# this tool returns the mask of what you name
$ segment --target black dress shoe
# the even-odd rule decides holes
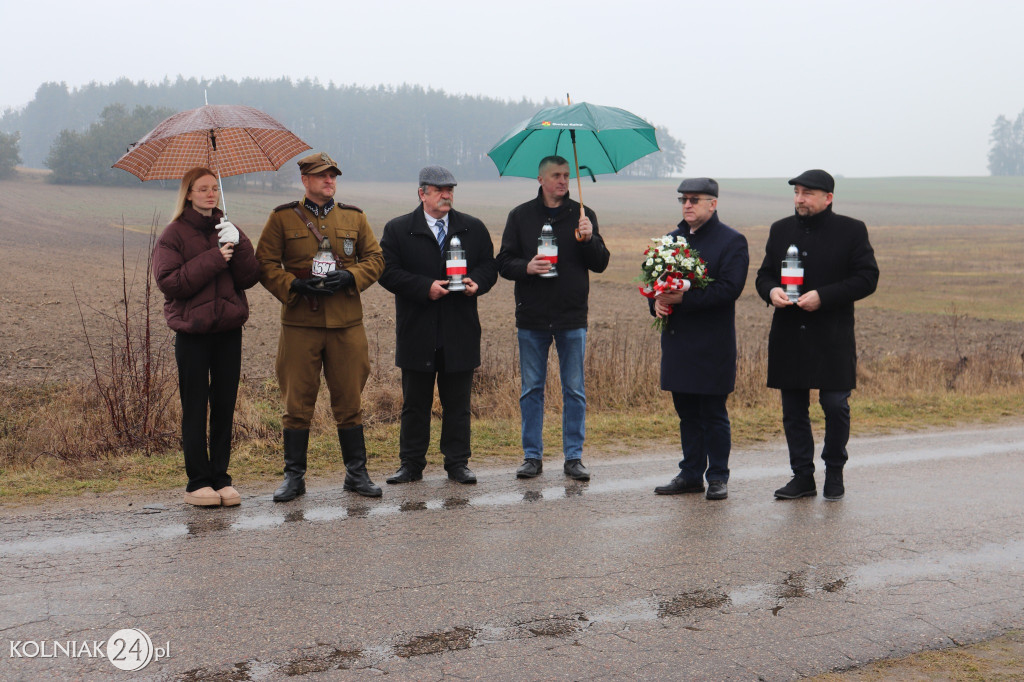
[[[451,480],[461,484],[477,484],[477,478],[469,468],[464,466],[458,466],[448,471],[448,478]]]
[[[516,473],[517,478],[534,478],[542,473],[542,459],[527,458],[517,470]]]
[[[781,488],[775,491],[774,495],[776,499],[795,499],[803,497],[807,497],[816,496],[816,486],[814,480],[813,475],[794,475],[790,482]]]
[[[719,500],[726,499],[728,496],[727,483],[723,481],[709,481],[706,495],[706,499],[711,500]]]
[[[666,485],[656,487],[654,491],[656,494],[663,495],[685,494],[692,493],[700,493],[704,492],[704,486],[702,481],[688,482],[681,473]]]
[[[581,459],[573,459],[565,461],[563,468],[565,475],[576,480],[585,481],[590,481],[590,472],[582,463]]]
[[[422,480],[422,472],[410,468],[403,464],[396,473],[386,479],[386,483],[391,484],[396,484],[407,483]]]

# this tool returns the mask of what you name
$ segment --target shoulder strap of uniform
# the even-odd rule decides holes
[[[280,211],[294,208],[299,206],[299,201],[293,201],[276,207],[271,211],[275,213]]]
[[[363,213],[362,209],[354,205],[339,203],[335,202],[335,208],[353,210],[358,212]]]

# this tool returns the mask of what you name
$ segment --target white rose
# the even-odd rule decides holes
[[[654,262],[652,258],[648,258],[645,263],[646,266],[651,266],[655,263]]]

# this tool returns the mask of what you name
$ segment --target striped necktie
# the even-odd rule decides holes
[[[441,219],[436,221],[437,233],[437,239],[439,248],[443,250],[446,236],[445,224],[443,219]]]

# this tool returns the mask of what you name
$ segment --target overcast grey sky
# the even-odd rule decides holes
[[[1016,116],[1024,107],[1021,49],[1024,3],[1017,0],[892,0],[759,2],[754,0],[538,2],[534,0],[417,2],[403,0],[302,2],[211,0],[181,3],[110,0],[35,2],[0,0],[0,108],[26,105],[42,82],[65,81],[70,87],[122,77],[155,82],[167,77],[312,78],[341,85],[418,84],[456,93],[479,94],[508,99],[565,98],[621,107],[663,126],[686,144],[687,174],[727,177],[790,176],[812,166],[850,177],[902,175],[987,175],[988,136],[997,115]]]

